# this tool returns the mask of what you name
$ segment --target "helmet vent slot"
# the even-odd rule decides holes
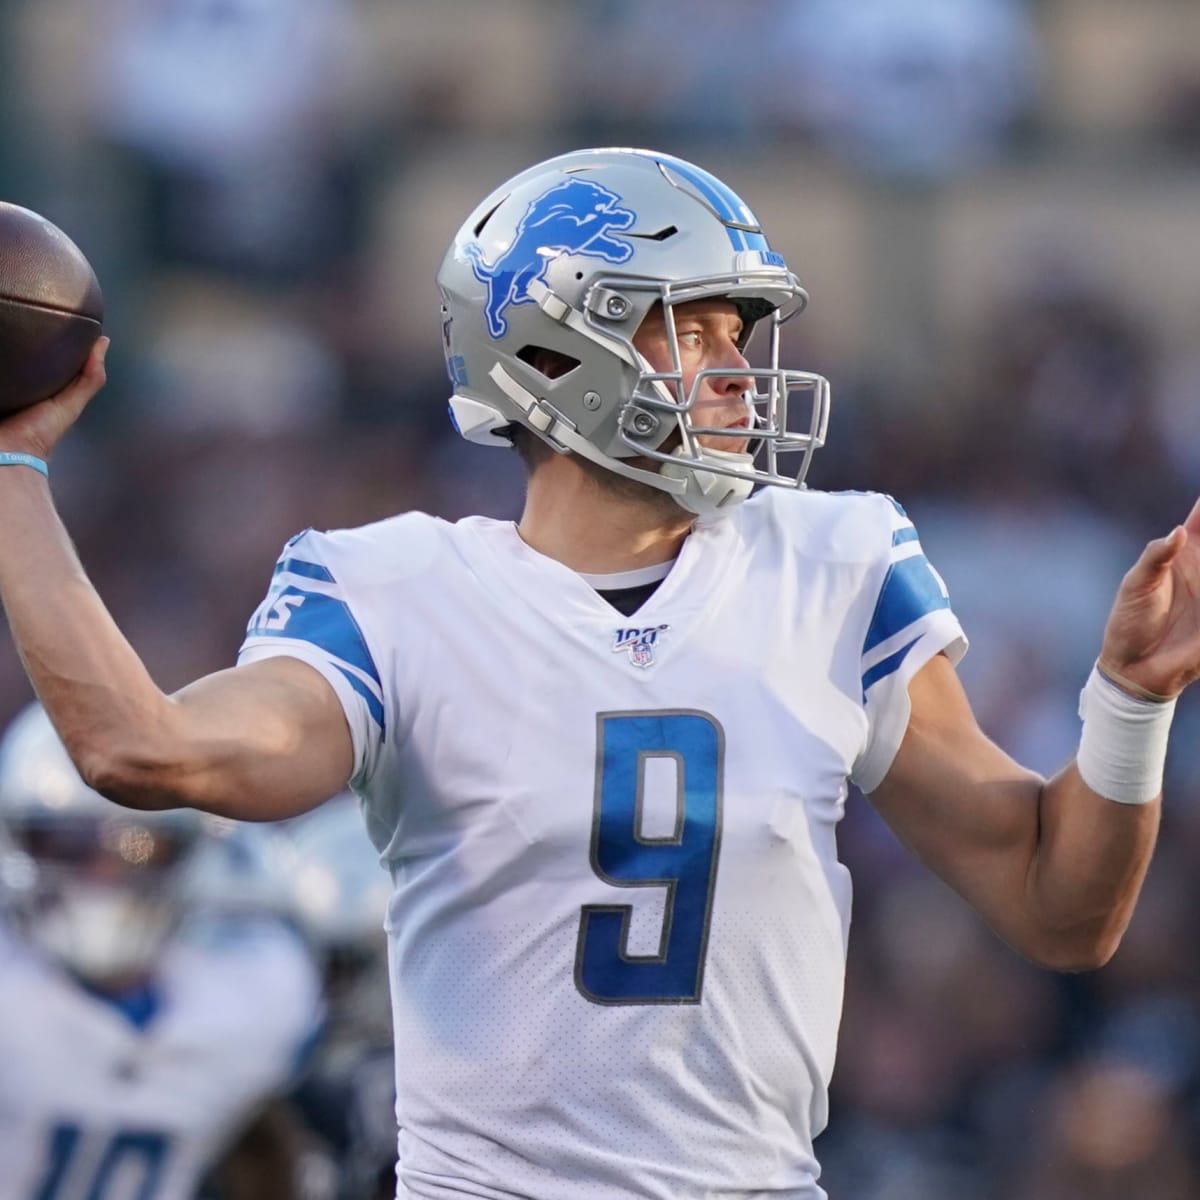
[[[671,225],[651,234],[627,233],[623,235],[630,238],[660,242],[664,241],[678,233],[678,229],[676,225]]]
[[[485,213],[477,224],[473,228],[473,234],[475,238],[478,238],[487,224],[507,198],[507,196],[502,198],[490,209]]]

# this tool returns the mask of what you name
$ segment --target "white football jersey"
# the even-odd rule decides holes
[[[411,513],[356,530],[302,534],[285,548],[269,594],[252,619],[240,662],[288,653],[320,670],[341,698],[355,743],[355,777],[370,834],[395,880],[387,917],[396,1037],[401,1196],[557,1199],[821,1197],[812,1141],[824,1126],[842,999],[851,886],[834,842],[850,779],[870,792],[885,775],[908,723],[907,680],[935,653],[961,654],[966,641],[908,519],[886,496],[765,490],[726,518],[697,526],[666,579],[633,618],[620,615],[575,572],[524,545],[513,524],[475,517],[452,524]]]
[[[0,925],[0,1195],[6,1200],[193,1200],[207,1171],[258,1106],[289,1083],[320,1019],[320,978],[305,948],[294,934],[275,923],[257,922],[208,931],[206,937],[180,938],[168,952],[137,1019],[95,996]]]

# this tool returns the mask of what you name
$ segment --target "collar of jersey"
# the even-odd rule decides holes
[[[579,572],[581,578],[593,589],[601,592],[640,587],[659,582],[667,578],[677,559],[678,558],[628,571],[602,574]]]
[[[627,622],[580,573],[530,547],[520,537],[514,522],[482,520],[472,524],[494,581],[523,600],[529,607],[545,611],[550,603],[567,619],[607,627]],[[717,594],[730,579],[726,564],[741,539],[734,519],[711,524],[698,524],[685,541],[659,588],[638,611],[637,621],[649,623],[660,614],[668,617],[674,630],[697,613],[710,609]]]
[[[144,1031],[153,1021],[162,1007],[163,995],[158,985],[152,981],[141,982],[117,992],[111,992],[77,977],[76,978],[82,989],[95,999],[106,1004],[118,1013],[131,1025],[140,1031]]]

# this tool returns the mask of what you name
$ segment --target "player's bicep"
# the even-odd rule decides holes
[[[1037,846],[1040,778],[1014,761],[980,730],[953,666],[943,655],[936,655],[910,681],[911,716],[902,743],[884,780],[871,795],[872,803],[900,840],[991,920],[1007,905],[1020,902],[1029,866]]]
[[[189,802],[196,807],[242,820],[275,820],[305,811],[344,789],[353,770],[354,750],[346,715],[334,688],[316,668],[296,658],[278,655],[207,676],[176,693],[172,699],[189,743],[180,767]]]

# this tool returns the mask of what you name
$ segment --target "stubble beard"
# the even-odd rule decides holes
[[[681,517],[692,515],[677,502],[672,494],[643,481],[625,476],[579,455],[574,456],[582,470],[597,486],[605,494],[626,503],[631,502],[641,505],[650,511],[656,519],[664,523],[677,523]],[[654,460],[642,457],[625,460],[636,468],[653,471],[660,465]]]

